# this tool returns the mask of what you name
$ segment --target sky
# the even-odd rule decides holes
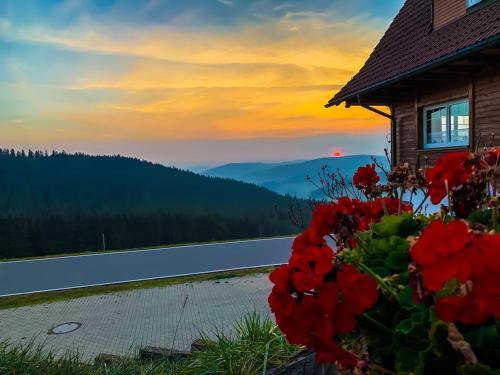
[[[328,156],[335,152],[382,154],[389,128],[387,120],[364,109],[336,107],[325,109],[324,105],[360,68],[402,5],[403,0],[135,0],[1,0],[0,5],[0,147],[76,151],[103,154],[123,154],[176,166],[211,165],[243,161],[276,161],[306,159]]]

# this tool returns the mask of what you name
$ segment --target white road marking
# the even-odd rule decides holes
[[[91,254],[72,255],[60,256],[41,258],[20,260],[8,261],[4,261],[0,262],[0,267],[4,264],[9,264],[25,262],[48,261],[58,259],[63,259],[85,257],[100,256],[118,254],[125,254],[145,252],[159,251],[164,250],[173,250],[181,248],[190,247],[195,247],[232,244],[239,243],[243,243],[261,241],[265,241],[287,239],[295,238],[297,236],[289,236],[287,237],[264,238],[262,239],[238,240],[223,242],[216,242],[196,244],[190,244],[173,246],[165,247],[144,249],[132,250],[114,251]]]
[[[234,268],[213,270],[193,273],[189,273],[166,276],[161,276],[149,278],[145,278],[103,283],[83,285],[71,287],[49,289],[43,290],[39,290],[27,292],[23,292],[10,294],[0,295],[0,298],[3,297],[15,296],[33,294],[47,292],[67,290],[83,288],[102,286],[108,285],[123,284],[133,282],[144,281],[148,281],[162,279],[167,279],[181,277],[215,273],[222,272],[242,270],[280,266],[285,263],[280,263],[276,264],[271,264],[255,266]]]

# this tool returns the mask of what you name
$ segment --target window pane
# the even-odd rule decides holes
[[[461,102],[461,103],[450,104],[450,143],[468,144],[469,134],[469,106],[468,102]]]
[[[426,113],[426,127],[425,132],[426,144],[432,146],[439,146],[439,144],[447,143],[447,106],[427,110]]]

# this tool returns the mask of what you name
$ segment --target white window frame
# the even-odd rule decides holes
[[[467,0],[467,8],[469,8],[477,4],[478,4],[484,0]]]
[[[470,145],[470,132],[471,122],[470,118],[471,114],[470,107],[470,102],[468,98],[463,98],[463,99],[447,102],[442,103],[430,106],[423,107],[422,130],[423,149],[437,149],[441,148],[462,147],[466,147]],[[468,106],[469,128],[469,133],[467,137],[467,141],[459,141],[451,142],[451,120],[450,107],[455,104],[461,104],[466,102]],[[441,107],[446,107],[446,114],[447,118],[446,123],[446,142],[442,143],[427,143],[427,112]]]

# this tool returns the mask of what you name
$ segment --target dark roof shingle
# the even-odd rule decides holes
[[[407,0],[387,31],[382,38],[362,68],[330,101],[328,105],[336,105],[363,92],[415,71],[449,56],[461,53],[484,43],[500,40],[500,1],[495,1],[469,13],[445,26],[432,31],[432,0]]]

